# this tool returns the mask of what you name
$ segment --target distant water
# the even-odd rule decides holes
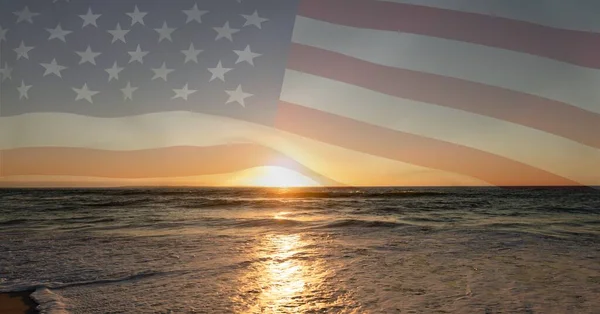
[[[337,189],[315,188],[296,190],[258,189],[138,189],[0,190],[0,291],[37,289],[34,296],[49,313],[470,313],[600,313],[600,191],[576,188],[349,188]]]

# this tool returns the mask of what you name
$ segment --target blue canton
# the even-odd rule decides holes
[[[37,112],[57,112],[100,117],[118,117],[170,111],[186,111],[225,116],[268,124],[273,121],[283,79],[297,5],[296,1],[210,0],[32,0],[28,1],[0,0],[0,116],[9,116]]]

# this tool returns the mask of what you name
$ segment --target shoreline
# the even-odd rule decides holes
[[[0,313],[5,314],[36,314],[38,313],[36,309],[37,305],[34,301],[30,296],[34,291],[29,289],[28,291],[12,292],[0,293]]]

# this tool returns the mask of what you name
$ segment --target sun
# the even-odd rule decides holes
[[[238,184],[247,186],[270,187],[288,188],[293,187],[303,187],[318,186],[319,184],[313,180],[299,173],[282,167],[274,166],[266,166],[252,169],[242,180],[238,181]]]

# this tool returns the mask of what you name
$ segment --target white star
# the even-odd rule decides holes
[[[239,29],[234,29],[230,28],[229,23],[227,21],[223,27],[214,27],[213,29],[218,32],[216,39],[214,40],[218,40],[221,38],[226,38],[230,40],[231,41],[233,41],[232,35],[235,33],[239,32]]]
[[[100,14],[93,14],[91,8],[89,6],[87,14],[83,15],[79,15],[83,20],[83,24],[82,28],[87,26],[88,25],[92,25],[96,27],[98,27],[97,25],[97,21],[96,20],[102,15]]]
[[[198,8],[197,3],[189,10],[183,10],[183,11],[187,16],[186,24],[193,21],[198,21],[196,22],[201,23],[201,18],[204,14],[208,13],[208,11],[200,10]]]
[[[46,69],[44,74],[42,75],[45,76],[50,74],[54,74],[62,78],[60,71],[67,69],[67,67],[59,65],[57,63],[55,59],[53,59],[51,63],[42,63],[41,65]]]
[[[93,96],[99,93],[100,92],[94,91],[90,91],[86,84],[85,83],[81,89],[73,88],[72,88],[77,94],[75,101],[79,100],[84,99],[91,103],[93,103],[92,96]]]
[[[66,42],[65,36],[71,33],[72,33],[72,31],[64,30],[62,28],[59,23],[55,29],[48,29],[50,28],[45,29],[49,32],[50,32],[50,36],[48,40],[52,40],[52,39],[56,38],[63,41],[64,42]]]
[[[185,59],[184,63],[186,63],[189,61],[193,61],[197,63],[198,63],[197,56],[204,50],[196,50],[192,42],[188,50],[182,50],[181,52],[185,55]]]
[[[173,89],[174,93],[175,91],[175,96],[172,97],[172,99],[181,98],[187,101],[188,100],[188,96],[196,92],[196,90],[189,90],[188,88],[188,84],[187,84],[182,88],[184,89]]]
[[[88,62],[94,65],[96,65],[95,58],[98,57],[101,53],[92,51],[90,46],[88,44],[86,51],[82,52],[76,52],[81,58],[79,64],[82,64]]]
[[[7,79],[11,79],[12,81],[12,68],[8,66],[8,65],[5,61],[4,68],[0,68],[0,73],[2,77],[1,81],[3,82]]]
[[[160,78],[161,78],[165,81],[167,81],[167,75],[174,71],[173,69],[168,69],[166,68],[166,64],[164,61],[162,65],[160,68],[153,69],[151,70],[155,73],[152,79],[153,80]]]
[[[40,15],[40,13],[35,13],[31,12],[27,6],[20,12],[13,12],[13,14],[17,15],[17,23],[24,21],[26,21],[30,23],[33,23],[33,17]]]
[[[129,13],[125,13],[130,16],[132,20],[132,22],[131,26],[135,25],[136,23],[140,23],[141,25],[145,25],[143,19],[147,13],[148,12],[140,12],[137,6],[136,4],[134,11],[135,12]]]
[[[131,58],[129,62],[130,63],[137,61],[142,64],[143,64],[143,57],[147,55],[150,52],[146,51],[141,51],[139,43],[136,50],[137,51],[129,52],[128,53],[131,57]]]
[[[248,62],[250,65],[254,66],[253,59],[257,57],[263,55],[261,54],[255,53],[250,50],[250,46],[248,44],[245,49],[241,51],[239,50],[234,50],[234,51],[238,56],[236,63],[237,64],[244,61]]]
[[[228,72],[232,70],[232,68],[223,68],[222,65],[221,61],[219,61],[217,66],[214,68],[208,68],[208,69],[212,74],[211,79],[208,81],[212,81],[217,78],[221,79],[224,83],[225,80],[224,75]]]
[[[245,24],[243,25],[244,27],[248,26],[253,25],[260,29],[262,28],[262,23],[269,21],[269,19],[259,17],[257,12],[256,9],[252,15],[246,15],[242,14],[242,15],[246,20]]]
[[[164,22],[162,27],[160,28],[155,29],[159,34],[159,38],[158,42],[160,43],[163,39],[168,39],[166,40],[172,41],[171,37],[171,33],[177,29],[173,28],[168,28],[167,24],[168,23]]]
[[[35,48],[32,46],[28,47],[24,45],[24,42],[22,41],[19,47],[14,49],[14,50],[17,54],[17,60],[18,60],[22,57],[26,59],[29,59],[28,52]]]
[[[113,66],[110,68],[105,69],[105,70],[109,75],[108,81],[110,82],[113,78],[117,80],[119,80],[119,73],[125,68],[119,67],[118,66],[116,61],[115,61]]]
[[[6,41],[6,34],[8,30],[9,29],[3,29],[0,25],[0,42],[5,41]]]
[[[31,85],[25,85],[25,84],[23,80],[21,86],[17,88],[18,91],[20,95],[19,96],[20,101],[23,98],[28,99],[28,90],[33,86]]]
[[[132,100],[132,93],[138,89],[137,87],[132,87],[130,83],[131,82],[128,82],[126,87],[120,90],[123,92],[124,96],[124,100],[128,100],[126,99]]]
[[[227,104],[233,102],[237,102],[244,107],[245,107],[244,99],[254,95],[252,94],[243,92],[241,85],[238,85],[237,89],[233,91],[226,91],[226,92],[229,96],[229,98],[226,103]]]
[[[123,30],[120,25],[120,23],[117,23],[116,28],[117,29],[112,30],[108,30],[108,31],[113,37],[111,44],[112,43],[116,42],[118,40],[123,41],[121,42],[126,43],[125,35],[131,30]]]

